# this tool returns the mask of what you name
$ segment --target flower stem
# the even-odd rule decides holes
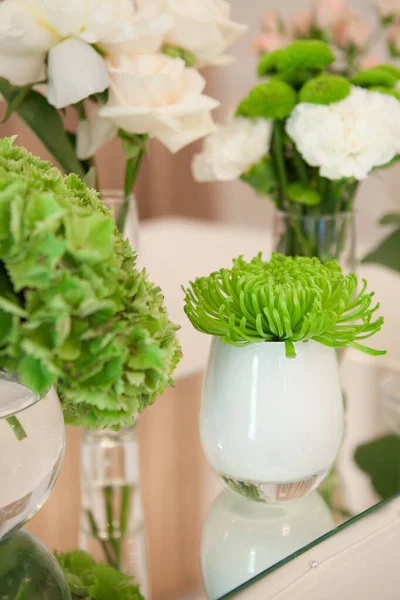
[[[113,499],[113,486],[105,486],[104,489],[104,494],[106,513],[107,521],[107,525],[108,535],[109,541],[114,551],[115,555],[116,568],[120,571],[121,565],[121,546],[120,539],[115,538],[114,522]]]
[[[14,417],[10,417],[6,418],[7,423],[9,424],[19,442],[27,438],[27,435],[23,427],[17,417],[13,416]]]
[[[272,148],[277,175],[279,185],[278,188],[278,208],[283,210],[287,195],[286,191],[287,189],[287,176],[285,164],[282,131],[280,121],[275,121],[272,144]]]
[[[29,588],[32,581],[30,578],[24,578],[18,590],[15,600],[23,600],[29,597],[26,595],[29,590],[27,589]]]
[[[107,543],[104,539],[102,539],[99,533],[98,527],[93,514],[92,511],[88,510],[87,515],[92,534],[100,543],[103,549],[108,565],[116,568],[116,564],[110,553]]]
[[[129,210],[130,198],[133,189],[146,151],[146,147],[142,147],[135,158],[128,158],[126,164],[125,178],[124,195],[124,201],[117,222],[118,230],[123,234],[127,216]]]

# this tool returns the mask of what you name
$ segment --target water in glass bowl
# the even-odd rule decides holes
[[[56,392],[51,389],[42,400],[21,384],[13,377],[0,373],[0,539],[13,530],[21,526],[40,509],[48,497],[57,479],[63,459],[65,443],[65,429],[62,411]]]

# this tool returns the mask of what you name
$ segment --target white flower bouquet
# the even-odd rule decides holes
[[[400,69],[390,65],[383,65],[357,73],[351,78],[328,72],[336,59],[329,45],[321,41],[298,40],[290,45],[263,56],[259,64],[259,75],[270,79],[256,86],[240,104],[233,121],[222,127],[206,139],[203,152],[195,156],[193,163],[193,174],[197,181],[230,181],[240,177],[260,194],[271,198],[278,210],[285,212],[291,224],[290,239],[286,252],[293,255],[317,256],[322,260],[329,258],[340,258],[346,235],[345,227],[336,237],[336,245],[330,256],[321,256],[315,240],[308,229],[307,219],[299,226],[299,217],[332,216],[351,213],[359,183],[377,169],[386,167],[400,158],[400,92],[397,87],[400,76]]]
[[[125,195],[129,197],[150,138],[156,138],[173,152],[212,132],[215,128],[211,115],[218,102],[204,94],[205,81],[197,69],[206,65],[225,65],[230,59],[225,52],[247,29],[231,20],[229,3],[223,0],[4,0],[0,2],[0,93],[8,104],[6,118],[16,111],[41,139],[66,172],[74,172],[83,177],[89,171],[87,159],[92,159],[100,146],[117,135],[121,138],[127,159]],[[78,112],[79,122],[76,132],[66,131],[59,110],[72,105]],[[126,204],[119,225],[122,229],[127,208]]]

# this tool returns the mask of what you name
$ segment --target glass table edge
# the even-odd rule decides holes
[[[355,516],[344,523],[333,529],[329,532],[313,541],[308,544],[294,553],[283,559],[274,565],[263,571],[238,587],[216,600],[229,600],[238,594],[266,577],[270,574],[277,570],[321,543],[339,533],[348,527],[372,513],[380,509],[394,500],[400,497],[400,492],[384,500],[363,512]]]

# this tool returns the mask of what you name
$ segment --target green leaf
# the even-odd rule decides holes
[[[399,227],[400,229],[400,213],[395,213],[393,214],[388,214],[381,218],[379,222],[382,225],[395,225]]]
[[[83,183],[85,183],[86,186],[91,189],[96,189],[96,182],[97,174],[96,169],[93,165],[82,179]]]
[[[18,114],[39,138],[67,173],[73,172],[83,177],[84,172],[81,164],[76,156],[75,150],[66,132],[60,115],[56,109],[50,105],[44,96],[34,91],[30,90],[25,95],[15,110]],[[12,102],[15,97],[16,88],[9,83],[6,79],[0,77],[0,92],[8,102]]]
[[[322,198],[319,192],[303,184],[298,182],[289,184],[287,188],[287,192],[288,196],[291,201],[302,205],[311,206],[315,206],[321,203]]]
[[[355,460],[360,469],[370,476],[372,485],[377,492],[383,499],[387,499],[400,492],[400,437],[392,435],[372,441],[359,447],[356,451],[355,456]]]
[[[367,70],[362,71],[357,74],[352,78],[351,83],[354,85],[363,87],[380,86],[392,88],[396,85],[398,79],[399,78],[385,68],[378,66]]]
[[[241,176],[241,180],[249,185],[260,195],[265,196],[269,196],[276,191],[277,183],[275,172],[271,159],[267,156],[259,162],[251,167],[246,173]]]
[[[349,96],[351,91],[351,86],[349,82],[346,78],[336,75],[322,75],[307,82],[300,91],[299,102],[325,105],[329,105],[341,101]]]
[[[237,110],[237,115],[249,118],[284,119],[291,113],[296,103],[297,95],[294,89],[284,82],[274,79],[267,83],[263,83],[253,88],[247,98],[241,102]]]
[[[15,92],[12,98],[9,102],[5,116],[3,120],[3,123],[7,122],[11,116],[17,109],[23,101],[32,88],[33,84],[29,84],[20,88],[15,88]]]
[[[162,49],[163,53],[173,58],[179,58],[185,61],[187,67],[194,67],[197,61],[195,55],[183,48],[165,44]]]
[[[379,264],[396,271],[400,272],[400,229],[398,229],[387,238],[372,252],[365,257],[362,261],[364,263],[374,263]]]

